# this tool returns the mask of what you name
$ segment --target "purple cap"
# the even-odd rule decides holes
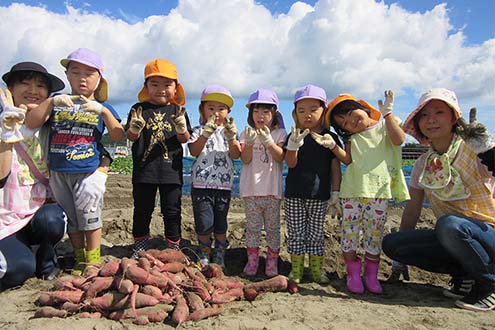
[[[99,85],[94,93],[95,97],[98,101],[103,102],[108,98],[108,85],[107,81],[103,77],[103,63],[101,58],[99,54],[89,49],[85,48],[79,48],[68,55],[67,58],[63,59],[60,62],[66,69],[70,61],[81,63],[90,67],[97,69],[101,77]]]
[[[234,100],[229,90],[222,86],[218,85],[208,85],[202,92],[201,97],[201,101],[214,101],[222,103],[226,105],[230,108],[234,105]]]
[[[320,100],[324,102],[325,104],[327,103],[327,99],[325,90],[320,87],[313,85],[309,84],[305,86],[298,89],[295,94],[294,99],[294,103],[295,103],[303,99],[308,99],[308,98]]]
[[[248,109],[251,104],[260,103],[267,104],[271,104],[275,105],[278,109],[279,104],[279,100],[277,94],[273,91],[269,89],[261,88],[260,88],[250,95],[249,98],[248,103],[245,105]]]

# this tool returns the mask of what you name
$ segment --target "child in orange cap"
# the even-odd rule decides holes
[[[443,88],[433,88],[424,93],[419,100],[417,106],[407,118],[404,125],[405,131],[413,136],[422,144],[430,147],[428,151],[417,159],[412,170],[410,181],[411,200],[407,203],[403,213],[399,231],[385,236],[383,246],[384,253],[394,260],[392,264],[392,276],[398,279],[401,274],[407,273],[407,264],[432,272],[452,275],[452,288],[443,292],[445,296],[456,299],[455,305],[466,310],[485,311],[495,310],[495,269],[494,265],[495,247],[495,144],[484,126],[476,121],[475,111],[470,112],[470,125],[464,122],[455,92]],[[423,201],[426,197],[431,204],[431,208],[437,218],[434,228],[428,229],[415,229],[421,214]]]
[[[203,90],[199,107],[201,125],[194,128],[188,145],[191,155],[195,157],[192,167],[192,186],[191,195],[195,224],[195,228],[200,248],[200,263],[204,266],[208,264],[210,260],[224,267],[225,250],[228,246],[227,235],[227,218],[231,197],[231,191],[234,179],[234,165],[232,160],[239,158],[241,151],[240,145],[237,139],[237,130],[233,118],[228,116],[234,103],[232,95],[225,87],[217,85],[210,85]],[[211,251],[212,241],[212,233],[215,239],[213,252]]]
[[[360,244],[359,232],[363,229],[365,257],[364,283],[367,290],[373,293],[382,293],[382,288],[377,277],[384,226],[387,216],[388,199],[395,198],[398,202],[409,199],[406,183],[402,170],[401,145],[405,138],[405,133],[399,125],[399,120],[392,115],[393,101],[393,91],[385,91],[385,105],[379,100],[379,111],[366,102],[348,94],[340,95],[329,103],[325,121],[325,127],[332,126],[345,142],[345,148],[338,147],[330,135],[312,134],[315,141],[331,150],[347,166],[340,187],[340,197],[342,205],[342,232],[341,245],[347,269],[347,288],[353,293],[364,293],[364,288],[361,276],[361,261],[357,254],[357,250]],[[384,117],[383,121],[379,121],[380,116]]]
[[[128,139],[134,142],[132,146],[133,170],[132,176],[134,204],[133,225],[132,233],[135,241],[133,251],[132,258],[138,258],[139,252],[147,249],[150,230],[150,223],[155,204],[157,189],[160,195],[160,205],[165,231],[166,244],[170,248],[179,249],[181,237],[181,210],[183,155],[182,143],[187,142],[191,130],[188,117],[183,106],[186,102],[184,89],[178,81],[178,74],[174,64],[164,59],[154,59],[145,65],[144,74],[145,83],[138,96],[139,103],[134,104],[129,112],[126,127]]]
[[[117,113],[106,101],[108,94],[107,82],[103,75],[103,63],[100,55],[92,50],[80,47],[59,62],[66,70],[66,75],[71,87],[72,96],[62,94],[49,98],[38,107],[28,113],[25,124],[29,127],[39,127],[48,120],[50,127],[50,144],[48,157],[50,169],[50,186],[57,201],[68,215],[67,231],[73,247],[76,260],[75,270],[80,273],[87,264],[99,264],[102,226],[101,214],[108,168],[99,167],[105,152],[100,144],[105,127],[112,140],[119,141],[124,137],[124,131]]]

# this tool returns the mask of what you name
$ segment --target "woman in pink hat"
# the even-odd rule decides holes
[[[443,88],[435,88],[422,95],[415,110],[409,115],[404,124],[404,129],[421,143],[431,148],[415,162],[411,175],[410,188],[411,199],[407,204],[404,210],[399,232],[386,235],[383,241],[383,250],[394,261],[392,265],[392,277],[399,280],[401,274],[408,278],[407,265],[412,265],[429,271],[451,275],[453,287],[449,290],[444,290],[444,296],[457,299],[454,304],[461,308],[477,311],[495,310],[495,179],[494,175],[495,145],[483,125],[476,122],[474,112],[470,117],[470,125],[465,124],[454,92]],[[434,229],[414,229],[420,217],[424,198],[428,199],[437,218]]]
[[[291,271],[288,278],[298,283],[302,280],[306,255],[309,255],[309,263],[311,279],[318,283],[328,283],[329,280],[323,270],[325,244],[324,239],[324,227],[327,211],[332,194],[339,190],[341,177],[340,163],[331,151],[317,143],[309,133],[316,133],[330,135],[338,141],[336,134],[323,127],[323,120],[326,109],[326,92],[320,87],[313,85],[307,85],[297,90],[294,97],[294,109],[292,113],[295,123],[284,146],[285,152],[285,160],[289,169],[286,179],[284,207],[284,212],[288,230],[288,251],[291,256]]]
[[[250,95],[249,100],[246,106],[249,110],[248,115],[248,126],[240,136],[241,151],[241,157],[243,164],[240,179],[240,195],[245,204],[246,222],[246,241],[248,261],[244,268],[244,273],[249,276],[253,276],[257,274],[259,259],[259,251],[262,229],[266,232],[267,255],[264,275],[272,277],[278,274],[278,260],[280,245],[280,206],[283,195],[282,186],[282,175],[284,155],[283,146],[287,136],[285,129],[281,125],[281,116],[278,110],[278,96],[272,90],[261,88]]]

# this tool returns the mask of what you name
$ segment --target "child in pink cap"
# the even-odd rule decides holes
[[[103,76],[103,65],[100,55],[88,48],[79,48],[60,61],[61,65],[66,69],[66,75],[72,89],[71,96],[63,94],[49,98],[27,114],[26,123],[27,127],[39,127],[48,121],[50,126],[50,146],[48,152],[50,171],[50,186],[58,203],[62,206],[68,216],[67,230],[73,247],[76,260],[75,271],[80,273],[87,264],[99,264],[102,223],[101,214],[108,168],[99,167],[104,151],[100,141],[106,127],[112,140],[119,141],[124,137],[124,131],[117,113],[106,101],[108,94],[107,82]]]
[[[387,216],[388,201],[392,198],[399,202],[409,199],[406,183],[402,170],[401,146],[406,136],[400,125],[400,121],[392,115],[393,103],[393,91],[385,91],[385,105],[380,99],[378,110],[365,101],[360,100],[349,94],[341,94],[329,103],[325,121],[325,127],[332,126],[345,142],[345,148],[338,147],[330,135],[322,135],[312,134],[315,141],[331,150],[337,158],[347,165],[340,188],[340,197],[342,205],[342,229],[341,246],[347,270],[347,287],[349,291],[362,294],[365,288],[372,293],[382,293],[382,288],[377,278],[384,227]],[[361,242],[360,234],[363,230],[363,246],[365,251],[364,286],[361,277],[361,259],[356,255]],[[378,121],[381,116],[385,117],[383,121]]]
[[[281,117],[278,107],[279,99],[275,92],[268,89],[260,88],[250,95],[249,100],[246,106],[249,110],[248,115],[248,125],[240,136],[241,150],[241,157],[243,164],[240,179],[240,197],[244,199],[246,218],[246,241],[248,261],[244,268],[244,273],[249,276],[256,276],[259,260],[259,247],[263,227],[266,233],[267,251],[265,275],[272,277],[278,274],[278,259],[280,247],[280,206],[283,195],[282,188],[282,176],[284,153],[283,146],[287,136],[285,129],[280,127]]]
[[[199,107],[201,125],[193,128],[188,146],[192,156],[196,157],[192,166],[192,187],[191,194],[195,223],[195,229],[198,236],[198,242],[200,246],[200,262],[203,266],[212,261],[224,267],[225,250],[228,246],[227,235],[227,216],[231,197],[231,193],[234,177],[234,165],[232,160],[240,157],[241,149],[237,136],[237,130],[233,118],[228,116],[234,103],[232,95],[225,87],[217,85],[210,85],[203,90]],[[214,237],[214,247],[213,254],[211,250],[212,244],[212,233]]]
[[[323,119],[326,109],[326,94],[323,88],[313,85],[306,85],[296,91],[294,98],[294,109],[292,113],[296,126],[292,127],[291,132],[284,147],[286,151],[285,160],[289,169],[286,181],[284,208],[288,231],[288,251],[291,255],[292,269],[288,277],[299,284],[303,276],[305,255],[309,253],[309,260],[310,272],[312,280],[318,283],[328,283],[330,279],[322,272],[324,253],[324,226],[326,214],[329,204],[331,192],[339,190],[341,176],[340,163],[331,151],[321,146],[311,137],[310,132],[331,135],[338,141],[336,134],[323,127]]]
[[[471,111],[469,125],[463,120],[457,98],[454,92],[444,88],[435,88],[427,91],[420,98],[417,106],[404,122],[404,129],[422,144],[429,147],[428,151],[417,159],[412,170],[409,187],[411,198],[404,210],[399,231],[385,236],[383,243],[383,250],[392,260],[392,276],[397,279],[402,275],[407,274],[407,265],[412,265],[431,272],[449,274],[452,278],[452,288],[443,292],[445,296],[456,299],[455,306],[474,311],[486,311],[495,310],[495,171],[495,144],[483,125],[476,121],[475,111]],[[431,208],[438,219],[433,229],[415,229],[421,214],[423,202],[426,197],[431,204]]]

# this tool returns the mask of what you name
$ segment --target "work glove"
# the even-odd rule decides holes
[[[88,99],[87,97],[81,95],[81,99],[84,103],[82,104],[80,108],[85,112],[90,112],[99,115],[101,114],[104,108],[102,104],[97,101]]]
[[[244,138],[245,144],[249,145],[253,145],[258,135],[256,129],[255,129],[251,127],[247,126],[244,131]]]
[[[401,275],[404,281],[405,280],[409,281],[410,279],[407,265],[394,260],[392,262],[392,271],[387,281],[390,282],[397,282],[401,281],[400,279]]]
[[[394,95],[393,91],[389,90],[384,91],[385,99],[385,103],[381,100],[378,101],[379,108],[380,112],[384,118],[388,115],[392,113],[394,101]]]
[[[53,97],[53,103],[55,107],[74,107],[74,101],[78,101],[82,100],[80,95],[73,95],[61,94]]]
[[[291,134],[288,141],[287,146],[287,150],[293,151],[297,151],[304,143],[304,139],[310,132],[309,128],[304,130],[304,131],[293,126],[291,129]]]
[[[275,143],[271,135],[270,129],[265,125],[263,128],[260,128],[256,130],[258,135],[258,137],[261,143],[266,147],[270,146],[270,145]]]
[[[485,152],[495,147],[495,142],[494,142],[485,125],[477,121],[477,108],[471,108],[469,118],[469,124],[461,117],[458,122],[459,122],[460,126],[457,130],[458,133],[473,150],[477,154]]]
[[[133,108],[131,110],[131,116],[129,122],[129,126],[128,130],[132,133],[138,136],[146,125],[146,123],[142,115],[142,108],[141,106],[137,108],[137,110]]]
[[[336,144],[335,140],[334,139],[331,135],[327,133],[323,135],[313,132],[311,132],[311,135],[314,140],[320,145],[331,150],[335,148]]]
[[[224,134],[228,141],[229,140],[230,141],[236,139],[237,135],[237,128],[235,124],[234,123],[234,118],[232,117],[228,118],[226,118],[224,122]]]
[[[13,101],[11,93],[8,89],[4,90],[0,89],[0,118],[1,132],[0,139],[5,143],[14,143],[23,140],[24,138],[21,132],[21,128],[24,122],[26,112],[27,108],[24,106],[20,107],[16,107],[13,105]]]
[[[217,128],[216,119],[216,115],[212,115],[207,119],[209,120],[205,123],[202,135],[207,139],[215,132]]]
[[[186,107],[180,107],[179,111],[174,115],[172,115],[172,120],[176,130],[177,135],[178,134],[185,134],[187,131],[187,127],[185,115],[186,111]]]
[[[330,199],[328,203],[328,208],[327,213],[333,218],[338,218],[342,216],[342,207],[340,201],[339,195],[339,191],[333,191],[332,190]]]
[[[106,186],[105,185],[108,175],[98,170],[97,170],[92,173],[86,177],[80,182],[76,184],[74,188],[75,194],[76,200],[75,198],[76,207],[81,210],[85,213],[91,212],[95,212],[98,206],[102,201]]]

